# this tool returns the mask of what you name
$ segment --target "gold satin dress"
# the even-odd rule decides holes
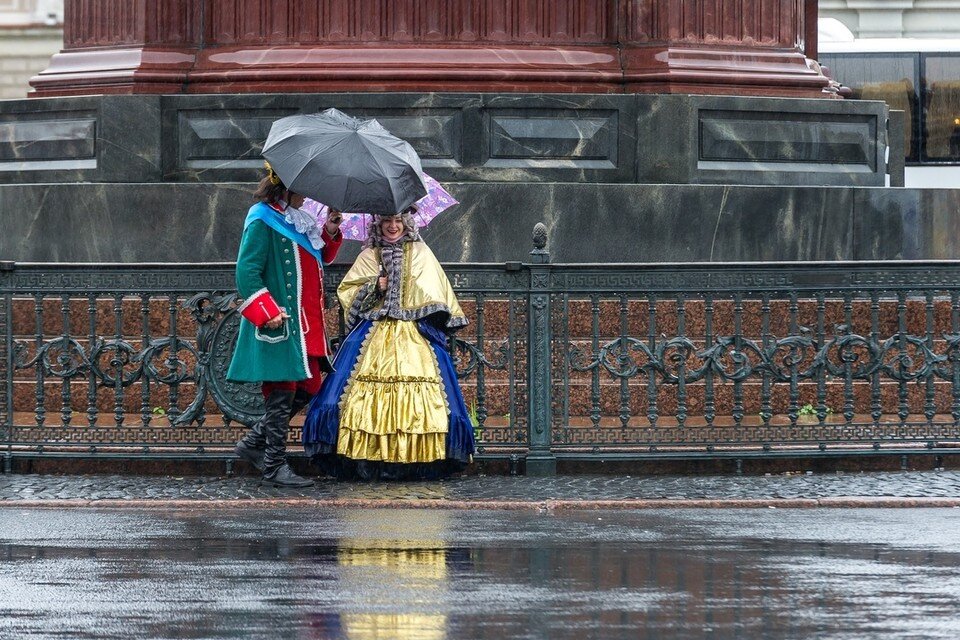
[[[444,459],[446,455],[445,441],[450,411],[436,355],[431,345],[420,333],[416,321],[387,317],[374,321],[365,338],[340,400],[340,421],[336,450],[338,454],[354,459],[398,463],[426,463]],[[400,311],[411,313],[440,306],[449,311],[450,317],[465,319],[448,279],[430,249],[422,242],[405,243],[399,295]],[[380,263],[376,249],[367,248],[362,252],[338,288],[338,296],[343,309],[349,309],[360,290],[375,283],[380,274]]]

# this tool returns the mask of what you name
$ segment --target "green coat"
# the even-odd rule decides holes
[[[296,243],[273,229],[260,219],[249,223],[243,234],[236,266],[236,282],[238,291],[244,302],[239,310],[245,316],[240,322],[239,334],[227,375],[228,380],[239,382],[298,381],[309,378],[301,311],[302,272],[300,254]],[[260,329],[249,319],[247,305],[264,299],[271,310],[273,302],[285,309],[290,318],[283,327],[274,330]]]

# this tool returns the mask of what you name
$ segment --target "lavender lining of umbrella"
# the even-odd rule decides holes
[[[419,228],[425,227],[442,212],[459,203],[435,179],[424,173],[424,183],[427,188],[427,195],[416,202],[417,212],[413,215]],[[362,241],[366,240],[368,228],[371,219],[371,214],[355,212],[344,212],[341,227],[344,239]],[[328,206],[308,198],[302,208],[315,214],[319,220],[323,220],[327,214]]]

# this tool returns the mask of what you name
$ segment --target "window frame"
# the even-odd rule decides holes
[[[960,157],[951,159],[947,158],[931,158],[927,151],[927,134],[928,130],[927,105],[927,98],[929,94],[928,86],[927,65],[928,58],[955,58],[960,59],[960,52],[954,51],[935,51],[918,53],[921,75],[920,90],[921,110],[922,110],[920,122],[921,126],[920,135],[920,165],[947,166],[960,164]],[[957,79],[960,80],[960,74]]]
[[[921,57],[920,52],[900,51],[844,51],[840,52],[820,52],[820,62],[829,67],[833,78],[842,83],[842,79],[838,78],[835,66],[830,64],[830,59],[851,60],[864,60],[868,62],[879,57],[897,57],[905,59],[910,58],[913,69],[913,116],[907,124],[911,129],[913,143],[910,149],[906,149],[905,164],[909,166],[915,166],[924,164],[922,146],[926,141],[921,137],[925,130],[923,123],[925,112],[923,100],[924,96],[922,89],[923,83]],[[957,164],[945,162],[942,164]]]

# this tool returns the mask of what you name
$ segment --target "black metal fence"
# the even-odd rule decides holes
[[[445,265],[471,323],[450,345],[476,426],[480,457],[525,457],[528,473],[552,473],[558,458],[726,457],[930,452],[960,442],[960,262],[681,264],[550,264],[542,229],[528,263]],[[239,323],[231,264],[4,264],[0,265],[0,376],[5,388],[0,401],[0,443],[8,470],[15,456],[229,458],[232,445],[263,408],[258,386],[230,383],[224,376]],[[342,337],[342,318],[331,295],[328,332]],[[338,265],[328,269],[326,287],[333,292],[346,267]]]

